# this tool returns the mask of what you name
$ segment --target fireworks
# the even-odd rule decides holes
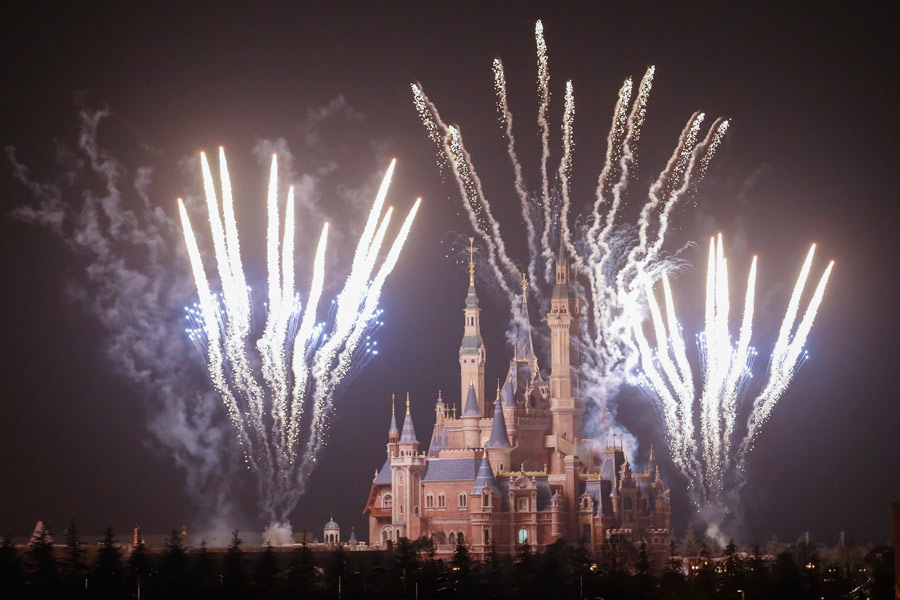
[[[667,275],[682,262],[663,250],[670,223],[679,202],[697,190],[728,130],[729,120],[716,119],[703,134],[704,112],[695,112],[688,120],[667,163],[645,195],[635,223],[624,221],[626,199],[638,195],[628,189],[637,166],[639,143],[656,70],[652,65],[645,73],[635,94],[631,77],[625,80],[619,91],[607,140],[607,149],[590,212],[581,220],[570,223],[573,152],[574,96],[572,82],[566,82],[562,127],[562,152],[555,183],[550,180],[549,65],[543,26],[539,20],[535,28],[538,103],[537,120],[540,143],[540,192],[529,193],[513,134],[513,118],[507,99],[507,79],[500,58],[493,61],[493,81],[499,120],[506,141],[527,238],[527,270],[532,292],[539,302],[545,302],[541,284],[552,281],[552,261],[558,242],[571,257],[578,278],[575,284],[586,303],[587,322],[581,332],[580,391],[591,407],[589,418],[600,435],[615,421],[607,403],[625,383],[642,384],[661,411],[675,463],[704,501],[721,495],[723,474],[734,459],[733,436],[742,395],[746,390],[755,351],[750,345],[756,265],[755,258],[750,270],[741,332],[734,347],[728,332],[729,304],[727,270],[721,242],[711,244],[708,272],[706,329],[699,337],[704,375],[698,399]],[[457,125],[446,125],[418,82],[412,85],[415,106],[430,139],[437,145],[439,167],[450,165],[473,228],[486,248],[487,273],[504,293],[510,306],[510,339],[518,339],[522,325],[515,284],[521,275],[519,266],[509,258],[500,230]],[[831,266],[827,269],[799,326],[791,337],[811,254],[795,290],[770,366],[767,383],[751,408],[747,436],[736,453],[743,457],[802,359],[802,346],[820,302]],[[665,320],[652,292],[652,285],[662,279],[666,312]],[[642,323],[648,311],[657,341],[653,349],[643,333]],[[699,426],[695,428],[695,404],[699,406]]]
[[[371,354],[377,354],[368,334],[380,324],[378,304],[384,282],[396,264],[422,199],[412,207],[380,266],[375,270],[393,210],[382,211],[396,161],[391,161],[354,254],[351,270],[328,322],[316,322],[325,276],[325,255],[329,224],[323,226],[316,250],[311,284],[304,309],[295,290],[294,257],[295,220],[293,187],[289,189],[285,205],[283,235],[279,213],[277,157],[272,159],[267,198],[267,297],[264,330],[255,343],[260,368],[257,374],[250,356],[251,298],[243,270],[229,177],[224,152],[220,149],[221,206],[205,154],[200,154],[207,208],[221,293],[213,294],[203,263],[200,251],[184,202],[179,198],[179,210],[199,300],[195,308],[188,309],[191,339],[203,345],[208,372],[225,405],[249,466],[259,473],[265,514],[276,521],[285,521],[304,488],[304,483],[324,443],[335,396]]]
[[[727,267],[721,235],[710,240],[705,299],[705,328],[698,336],[701,363],[702,385],[698,396],[694,388],[694,375],[688,360],[667,277],[663,276],[666,316],[665,323],[648,281],[645,291],[657,345],[651,348],[640,325],[636,325],[634,334],[640,348],[644,386],[663,408],[666,431],[675,464],[688,476],[693,496],[698,502],[721,507],[727,502],[725,477],[735,463],[742,464],[755,436],[777,401],[786,389],[802,358],[803,347],[820,304],[834,263],[827,266],[799,324],[795,329],[800,302],[811,266],[815,245],[811,247],[797,281],[770,361],[765,383],[750,410],[746,433],[735,456],[730,449],[738,432],[736,427],[741,401],[745,396],[756,352],[750,345],[753,322],[757,258],[752,259],[748,277],[741,324],[736,344],[732,342],[728,324],[730,305]],[[695,436],[694,415],[699,413],[700,427]]]

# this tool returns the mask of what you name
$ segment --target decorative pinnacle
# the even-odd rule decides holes
[[[497,382],[497,384],[496,397],[498,401],[500,397],[500,380],[498,377]]]
[[[439,398],[437,399],[442,400],[442,390],[439,389]]]
[[[470,287],[474,287],[474,273],[475,269],[474,262],[474,253],[479,250],[474,246],[474,237],[470,236],[469,239],[470,243],[469,250],[470,257],[469,262],[469,273],[470,277],[469,282]]]
[[[408,414],[410,410],[410,402],[409,393],[407,390],[406,405],[406,410]]]
[[[651,443],[650,450],[650,454],[649,459],[650,461],[654,461],[655,460],[654,455],[654,451],[653,446]]]
[[[483,453],[482,460],[488,459],[487,458],[487,449],[485,446],[483,449]]]
[[[395,394],[392,393],[392,415],[395,414]]]
[[[523,303],[527,303],[527,277],[524,272],[521,279],[522,295],[522,299]]]

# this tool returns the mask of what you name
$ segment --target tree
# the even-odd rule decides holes
[[[882,599],[889,600],[892,596],[892,589],[894,582],[894,553],[896,549],[890,546],[877,546],[867,553],[864,560],[872,575],[872,585],[871,590],[873,599]]]
[[[56,562],[49,529],[44,526],[31,541],[27,555],[28,573],[28,581],[37,597],[52,597],[58,594],[60,588]]]
[[[682,555],[689,558],[697,557],[700,551],[700,547],[695,537],[694,531],[692,527],[688,527],[681,545],[682,549]]]
[[[643,540],[640,545],[637,559],[635,562],[635,571],[638,587],[638,597],[648,599],[653,596],[654,580],[650,558],[646,548],[646,544]]]
[[[5,536],[0,544],[0,590],[3,590],[12,597],[17,597],[22,592],[25,582],[25,575],[21,559],[17,550],[10,536]]]
[[[130,577],[131,589],[136,592],[138,590],[143,588],[146,583],[146,580],[149,574],[149,560],[143,540],[140,540],[133,548],[128,560]]]
[[[246,575],[244,567],[243,552],[241,548],[243,541],[239,536],[238,530],[234,530],[231,541],[224,557],[224,565],[223,582],[226,598],[244,598],[247,586]]]
[[[300,547],[293,551],[291,565],[288,572],[292,590],[298,593],[307,594],[313,590],[315,577],[315,564],[313,554],[308,546],[305,535]]]
[[[63,564],[63,573],[65,580],[65,586],[68,596],[73,597],[77,597],[81,595],[78,591],[83,590],[85,583],[84,581],[87,574],[87,566],[85,560],[85,551],[80,541],[74,521],[73,520],[65,531],[65,558]]]
[[[268,542],[263,553],[259,557],[255,566],[255,584],[259,591],[264,595],[271,595],[274,591],[274,587],[278,571],[277,559],[272,544]]]
[[[198,596],[201,598],[210,598],[214,597],[217,586],[217,576],[213,556],[207,551],[207,542],[203,540],[193,562],[193,579],[196,585]]]
[[[166,537],[163,553],[160,564],[160,575],[163,594],[170,598],[189,597],[191,593],[186,577],[188,573],[186,553],[181,534],[177,529],[173,529]]]
[[[122,553],[116,542],[114,530],[110,527],[106,527],[103,538],[99,542],[99,549],[94,564],[92,590],[92,596],[96,594],[101,598],[115,598],[122,595],[123,574]]]

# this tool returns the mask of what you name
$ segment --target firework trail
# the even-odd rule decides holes
[[[182,200],[177,201],[199,300],[199,310],[188,310],[197,327],[191,333],[192,340],[203,341],[208,371],[216,391],[220,394],[243,447],[248,465],[259,473],[264,511],[277,522],[285,520],[304,490],[305,481],[324,442],[335,395],[371,349],[361,349],[361,340],[377,325],[378,303],[384,282],[396,264],[421,202],[417,200],[381,265],[375,270],[392,212],[391,207],[381,216],[395,161],[389,166],[358,244],[349,275],[338,297],[331,322],[315,324],[324,281],[328,223],[324,225],[316,250],[312,279],[304,311],[295,290],[294,255],[295,220],[293,187],[287,192],[283,231],[279,211],[277,158],[273,156],[267,196],[267,300],[265,327],[256,344],[263,384],[259,382],[248,353],[251,316],[250,295],[242,265],[230,183],[224,153],[220,148],[221,209],[206,156],[200,156],[216,265],[222,290],[220,297],[212,293],[191,222]],[[303,420],[309,421],[309,436],[301,436]],[[313,414],[304,420],[305,408],[311,404]]]
[[[799,326],[793,331],[805,274],[801,277],[769,365],[768,383],[753,404],[746,437],[736,452],[731,449],[742,397],[746,392],[755,351],[750,344],[755,289],[756,259],[750,267],[740,332],[734,345],[727,328],[730,308],[727,265],[721,240],[711,242],[707,274],[706,326],[700,337],[702,377],[697,387],[678,320],[667,274],[684,263],[663,250],[672,218],[681,202],[697,190],[729,128],[729,120],[718,119],[703,133],[704,113],[697,112],[687,121],[666,164],[649,189],[634,225],[620,219],[637,163],[639,143],[655,74],[654,66],[647,69],[635,94],[630,77],[620,87],[607,140],[607,150],[588,217],[582,228],[570,228],[574,101],[571,82],[567,82],[562,127],[562,155],[555,188],[549,180],[549,65],[541,21],[534,27],[537,50],[541,193],[528,194],[516,150],[507,98],[507,80],[500,59],[493,62],[494,90],[528,240],[528,272],[537,298],[542,299],[538,284],[550,278],[555,237],[570,254],[586,298],[588,321],[580,334],[582,365],[579,372],[583,393],[600,416],[594,422],[609,425],[615,420],[606,405],[624,383],[639,383],[660,409],[675,464],[688,477],[693,495],[705,503],[722,499],[725,475],[737,456],[743,456],[803,357],[802,345],[817,310],[831,266],[827,270]],[[450,163],[473,227],[486,243],[489,273],[513,303],[505,243],[485,201],[485,194],[462,142],[460,127],[444,125],[434,104],[426,98],[420,84],[413,84],[414,103],[430,139],[443,151],[438,166]],[[653,284],[662,279],[665,309],[664,314],[652,293]],[[655,346],[645,338],[642,324],[648,314],[655,337]],[[509,330],[517,331],[520,311],[512,310]]]
[[[535,37],[537,54],[539,107],[537,120],[541,137],[541,168],[543,223],[543,229],[541,239],[542,256],[544,261],[544,274],[548,283],[551,277],[553,256],[550,239],[552,223],[551,203],[547,164],[550,156],[549,143],[549,103],[550,99],[549,80],[549,66],[546,42],[544,38],[542,21],[538,20],[535,26]]]
[[[698,396],[693,386],[694,376],[688,360],[667,277],[663,277],[667,322],[662,319],[655,296],[647,282],[646,295],[657,345],[651,349],[640,324],[635,326],[635,337],[640,348],[643,387],[660,405],[674,462],[688,477],[693,500],[698,504],[724,512],[729,510],[726,477],[732,465],[742,466],[755,436],[796,371],[805,342],[822,299],[833,261],[825,270],[795,332],[794,327],[815,247],[811,248],[797,281],[773,353],[763,389],[754,401],[748,419],[747,431],[735,454],[731,449],[734,440],[739,407],[746,392],[756,352],[750,345],[753,321],[757,258],[753,258],[749,272],[740,328],[736,344],[732,342],[728,323],[730,306],[727,268],[722,239],[721,235],[710,240],[705,297],[705,327],[698,337],[702,385]],[[700,427],[695,430],[694,415],[699,413]]]
[[[522,173],[522,166],[518,159],[515,148],[515,138],[513,134],[513,116],[508,106],[507,95],[507,86],[501,59],[495,59],[493,63],[495,93],[497,97],[497,106],[500,120],[504,128],[504,133],[507,139],[507,152],[513,167],[515,180],[514,185],[520,202],[522,215],[526,228],[529,257],[528,264],[528,279],[534,293],[539,293],[540,289],[535,274],[535,259],[538,253],[537,248],[535,225],[531,215],[531,206]]]

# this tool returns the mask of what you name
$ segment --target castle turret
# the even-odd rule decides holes
[[[464,316],[465,320],[464,333],[459,353],[459,357],[461,373],[461,400],[466,398],[470,382],[474,383],[479,418],[484,415],[485,368],[486,352],[480,329],[480,310],[474,284],[474,238],[470,237],[469,284],[468,293],[465,303]]]
[[[510,465],[511,445],[508,438],[507,429],[505,422],[500,390],[498,383],[497,395],[495,405],[490,437],[486,445],[488,458],[495,472],[500,472],[509,469]]]
[[[582,437],[582,415],[585,409],[583,401],[578,396],[575,368],[578,363],[578,352],[576,343],[571,334],[571,329],[580,317],[578,302],[569,286],[569,264],[562,243],[556,263],[556,283],[551,299],[551,307],[547,319],[551,335],[551,369],[550,382],[551,412],[553,419],[553,431],[559,435],[574,443]]]
[[[395,397],[392,393],[392,415],[388,435],[387,454],[389,458],[398,454],[398,444],[400,436],[400,432],[397,423],[395,409]]]
[[[479,404],[475,389],[474,381],[470,381],[467,393],[463,412],[461,416],[463,421],[464,441],[467,448],[477,448],[481,446],[479,421],[482,413],[479,408]]]
[[[417,454],[419,443],[416,436],[411,415],[409,395],[407,392],[406,409],[406,413],[403,428],[398,443],[399,449],[401,453],[406,453]]]

